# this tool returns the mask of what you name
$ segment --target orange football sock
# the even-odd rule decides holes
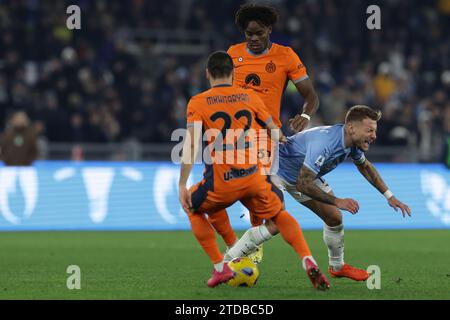
[[[191,224],[191,228],[197,240],[202,247],[205,252],[209,257],[212,263],[215,264],[219,263],[223,260],[223,256],[220,251],[216,242],[215,232],[203,213],[189,213],[188,216]]]
[[[311,252],[307,243],[304,237],[301,229],[299,223],[286,211],[282,211],[277,215],[273,219],[282,236],[284,240],[292,246],[302,260],[306,256],[311,256]]]
[[[220,234],[227,246],[231,247],[237,240],[237,238],[231,226],[227,212],[225,209],[219,211],[212,214],[208,215],[208,219],[218,233]]]

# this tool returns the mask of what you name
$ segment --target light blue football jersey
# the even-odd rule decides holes
[[[291,184],[295,184],[301,168],[303,165],[317,174],[317,177],[321,177],[334,169],[348,157],[351,157],[353,161],[357,164],[365,162],[365,156],[363,151],[356,147],[345,148],[344,139],[344,124],[337,124],[332,126],[321,126],[309,129],[291,136],[287,138],[287,143],[279,145],[279,151],[278,160],[279,166],[277,174]]]

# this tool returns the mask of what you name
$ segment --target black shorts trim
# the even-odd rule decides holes
[[[209,191],[213,191],[214,189],[214,178],[213,169],[212,165],[205,165],[204,180],[205,182],[199,186],[197,190],[196,190],[192,193],[191,198],[192,204],[195,211],[199,209],[201,205],[207,197],[208,190]]]
[[[282,191],[277,187],[273,184],[270,178],[270,176],[267,176],[266,180],[271,184],[271,191],[275,193],[280,199],[284,204],[284,195]]]

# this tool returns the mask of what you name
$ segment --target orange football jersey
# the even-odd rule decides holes
[[[256,55],[250,52],[247,47],[247,43],[245,42],[230,47],[227,52],[232,57],[234,65],[234,84],[245,88],[249,87],[256,91],[264,103],[268,111],[273,118],[274,122],[277,126],[281,127],[280,116],[280,111],[281,99],[289,79],[296,83],[308,78],[307,70],[296,53],[289,47],[280,45],[273,43],[264,53]]]
[[[255,173],[259,175],[259,165],[256,158],[257,151],[256,138],[257,132],[260,128],[256,121],[268,123],[272,118],[266,110],[261,98],[253,91],[229,85],[219,85],[192,97],[188,104],[187,111],[187,128],[199,121],[207,134],[209,153],[216,159],[222,158],[222,163],[214,163],[206,166],[205,178],[213,181],[215,188],[224,189],[232,188],[241,189],[250,183],[251,178]],[[241,134],[234,136],[230,129],[245,131],[255,129],[254,135],[245,137],[245,143],[241,143],[241,148],[237,142]],[[223,136],[218,149],[212,150],[215,134],[208,134],[208,129],[214,129],[218,132],[222,132]],[[245,154],[245,161],[238,162],[238,148],[241,149],[241,156]],[[250,152],[254,152],[254,162],[251,162]],[[236,151],[227,153],[226,151],[231,149]]]

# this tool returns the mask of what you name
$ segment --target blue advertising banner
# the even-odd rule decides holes
[[[0,166],[0,231],[40,230],[190,230],[189,222],[178,201],[178,187],[179,166],[166,162],[44,162],[36,162],[35,167],[10,167]],[[430,228],[450,228],[450,171],[442,165],[434,164],[376,164],[377,168],[397,198],[409,205],[412,210],[412,217],[403,218],[401,214],[390,207],[384,197],[365,180],[351,163],[345,163],[325,177],[338,197],[353,198],[360,203],[360,211],[355,215],[343,212],[346,229],[407,229]],[[322,229],[322,221],[310,211],[285,194],[286,208],[299,222],[303,229]],[[247,210],[239,203],[235,203],[228,211],[232,225],[237,230],[247,229],[250,225]],[[199,165],[194,167],[189,183],[193,184],[202,178],[203,167]]]

